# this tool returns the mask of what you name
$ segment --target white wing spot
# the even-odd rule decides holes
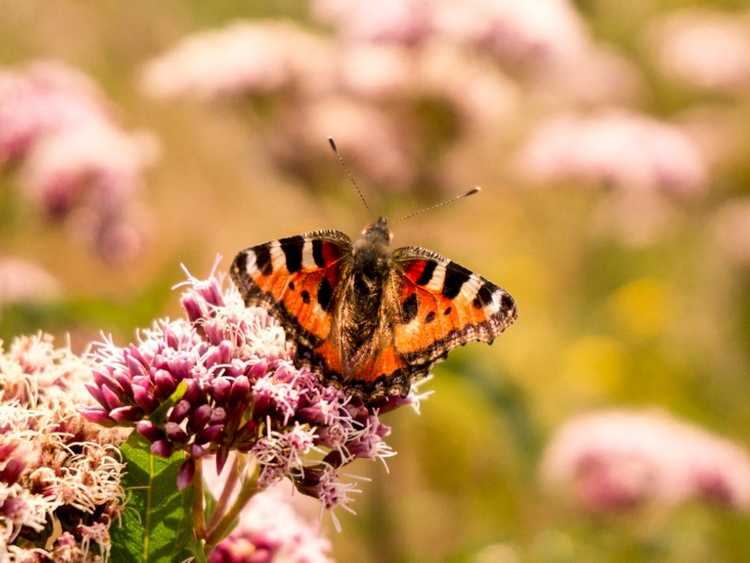
[[[246,273],[252,276],[254,274],[258,271],[256,264],[256,255],[254,251],[248,250],[246,253]]]
[[[279,241],[275,241],[270,243],[269,247],[272,265],[274,272],[278,270],[282,267],[286,268],[286,256],[282,249]]]

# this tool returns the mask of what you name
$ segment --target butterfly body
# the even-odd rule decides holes
[[[360,238],[353,242],[343,233],[331,230],[317,231],[265,243],[241,251],[232,263],[231,274],[247,305],[264,307],[280,320],[288,335],[297,344],[296,357],[298,363],[312,366],[326,378],[341,383],[370,403],[407,394],[413,381],[426,375],[433,363],[445,357],[450,349],[474,341],[490,342],[514,321],[517,315],[514,301],[507,292],[456,263],[428,250],[408,246],[391,251],[392,234],[384,217],[363,229]]]

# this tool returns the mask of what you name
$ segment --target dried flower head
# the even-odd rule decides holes
[[[560,429],[547,447],[541,468],[542,477],[547,484],[569,492],[583,509],[594,511],[618,511],[651,504],[672,506],[690,499],[698,499],[741,510],[750,508],[750,459],[746,451],[729,441],[711,434],[703,429],[674,419],[666,414],[650,411],[603,411],[574,418]]]
[[[13,340],[9,350],[0,354],[0,553],[11,553],[11,561],[105,561],[109,551],[109,526],[122,510],[125,495],[120,483],[124,468],[117,447],[124,438],[122,432],[103,429],[84,420],[76,411],[81,402],[89,402],[83,384],[92,376],[86,364],[66,348],[55,348],[51,336],[41,335]]]

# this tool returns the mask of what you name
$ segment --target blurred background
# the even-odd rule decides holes
[[[4,1],[0,26],[0,339],[44,329],[70,341],[77,352],[104,330],[122,344],[159,316],[180,314],[173,285],[182,280],[181,262],[197,277],[207,276],[218,253],[224,272],[237,251],[253,244],[318,228],[336,228],[354,236],[370,219],[330,152],[325,138],[333,136],[375,211],[395,218],[480,184],[485,189],[479,197],[396,224],[394,245],[417,244],[443,253],[511,291],[519,305],[520,320],[491,346],[471,345],[436,367],[420,417],[404,409],[385,418],[395,428],[389,441],[399,453],[385,468],[359,461],[353,471],[372,478],[355,504],[358,516],[343,515],[343,533],[330,532],[338,561],[389,562],[747,561],[750,557],[750,406],[750,140],[750,13],[744,0],[537,0],[522,2],[507,0],[335,0],[100,2]]]

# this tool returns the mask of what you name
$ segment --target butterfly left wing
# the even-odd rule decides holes
[[[393,329],[393,346],[395,352],[407,366],[406,371],[416,376],[426,374],[433,362],[445,357],[451,349],[475,341],[490,343],[518,317],[514,300],[508,292],[462,266],[434,252],[418,247],[402,247],[393,252],[394,274],[398,278],[396,285],[401,314],[395,321]]]
[[[322,230],[272,241],[248,248],[238,253],[230,269],[231,276],[248,306],[259,306],[265,308],[279,320],[290,338],[298,344],[298,352],[316,350],[326,343],[331,333],[332,325],[332,312],[343,267],[351,253],[351,240],[342,232],[331,230]]]

